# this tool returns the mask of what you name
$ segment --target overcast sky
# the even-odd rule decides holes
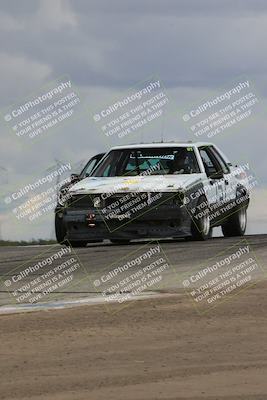
[[[5,167],[9,185],[19,187],[21,181],[34,180],[53,163],[55,158],[75,162],[86,159],[98,152],[108,150],[109,144],[105,142],[90,116],[90,112],[114,99],[119,98],[133,86],[156,74],[164,85],[170,100],[170,113],[165,116],[164,121],[154,125],[152,130],[142,136],[143,140],[159,140],[163,133],[166,140],[189,140],[193,137],[182,122],[183,109],[220,93],[221,88],[230,88],[233,82],[239,83],[240,77],[246,77],[256,90],[260,103],[257,113],[248,121],[244,121],[239,128],[213,139],[233,161],[248,160],[259,179],[260,187],[255,194],[254,206],[251,212],[250,232],[267,232],[266,201],[266,155],[267,137],[266,133],[267,59],[266,43],[267,5],[266,0],[105,0],[0,0],[0,69],[1,85],[0,108],[3,109],[22,100],[59,77],[67,74],[80,91],[84,107],[78,118],[69,121],[50,135],[43,137],[31,146],[25,145],[1,122],[1,156],[0,167]],[[34,226],[11,223],[8,215],[2,212],[2,237],[9,238],[51,237],[52,227],[52,216]],[[4,182],[0,191],[7,193]],[[127,142],[137,141],[130,137]]]

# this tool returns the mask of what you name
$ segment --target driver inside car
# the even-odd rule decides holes
[[[170,171],[171,174],[180,174],[191,173],[191,170],[189,166],[188,159],[188,152],[186,148],[183,148],[179,150],[181,151],[175,153],[173,162],[172,163],[172,167]]]

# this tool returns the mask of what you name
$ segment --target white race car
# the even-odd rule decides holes
[[[244,235],[246,229],[250,190],[248,177],[244,167],[233,167],[224,155],[215,145],[208,143],[193,143],[160,143],[128,145],[113,147],[102,160],[92,175],[71,187],[63,212],[63,219],[66,231],[65,240],[73,246],[85,246],[89,241],[109,239],[114,243],[127,243],[133,239],[147,238],[180,237],[197,240],[205,240],[211,237],[213,227],[221,225],[224,236],[235,236]]]

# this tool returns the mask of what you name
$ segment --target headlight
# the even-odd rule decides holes
[[[185,204],[185,193],[181,192],[178,192],[175,196],[173,200],[174,204],[178,205],[176,206],[181,206]]]
[[[94,197],[93,202],[93,204],[95,208],[99,208],[101,205],[101,201],[100,197]]]
[[[67,201],[70,197],[67,190],[63,189],[64,190],[60,190],[57,197],[57,201],[60,206],[65,206],[67,202]]]

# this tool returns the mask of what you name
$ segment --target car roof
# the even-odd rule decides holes
[[[111,148],[111,150],[126,149],[132,149],[139,148],[137,149],[144,148],[149,148],[154,147],[152,148],[172,147],[193,147],[208,146],[212,145],[212,143],[204,142],[193,142],[187,141],[189,142],[158,142],[134,144],[124,145],[115,146]]]

